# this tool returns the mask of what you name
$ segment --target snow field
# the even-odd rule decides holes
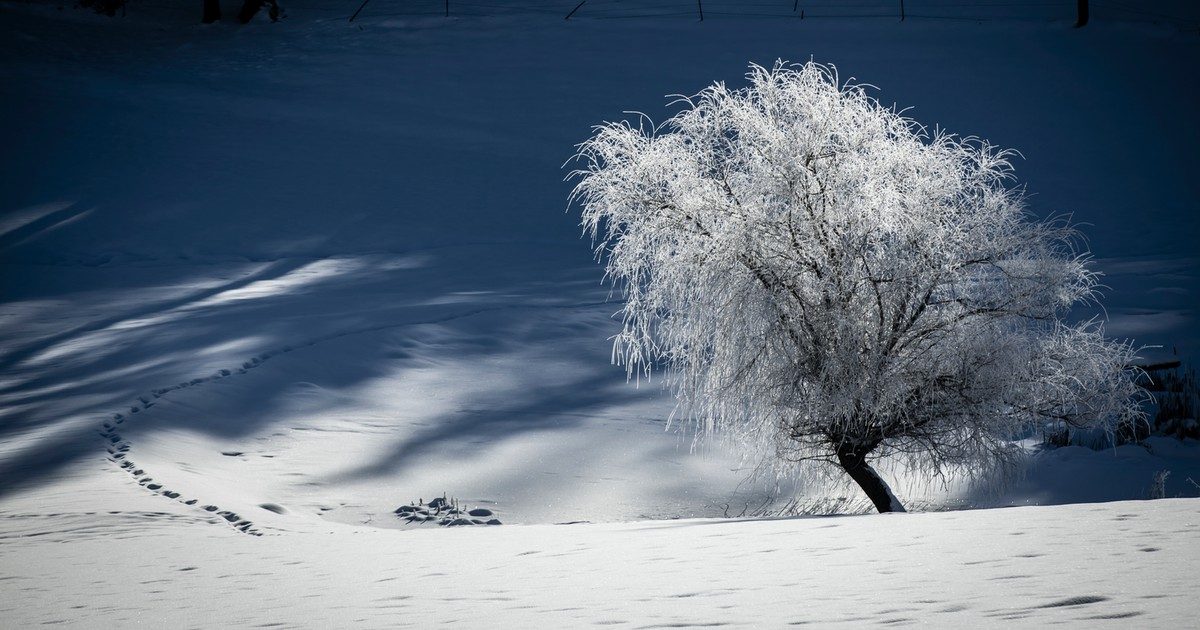
[[[1179,77],[1200,61],[1196,37],[1154,24],[954,23],[627,20],[371,18],[354,25],[293,15],[282,27],[210,28],[133,16],[125,22],[11,1],[0,5],[0,126],[6,158],[0,188],[0,626],[254,626],[644,626],[898,623],[1182,627],[1196,619],[1197,499],[862,517],[614,522],[786,509],[791,496],[747,479],[745,462],[663,428],[672,403],[653,386],[636,389],[608,362],[613,310],[574,215],[565,213],[561,165],[594,124],[638,109],[664,119],[664,95],[740,78],[748,62],[817,58],[875,86],[918,118],[1023,151],[1017,170],[1038,213],[1075,212],[1107,277],[1110,333],[1195,354],[1196,320],[1197,83]],[[1035,459],[1025,479],[988,495],[899,479],[895,485],[912,506],[944,507],[1104,501],[1148,497],[1156,473],[1171,469],[1164,495],[1194,497],[1200,474],[1196,444],[1151,440],[1150,449],[1060,449]],[[496,511],[504,527],[415,529],[393,514],[399,505],[444,494]],[[837,488],[798,493],[800,509],[859,511],[863,500]]]
[[[687,520],[595,525],[440,528],[400,532],[358,527],[313,527],[279,536],[253,537],[169,516],[99,515],[90,531],[54,531],[34,538],[9,535],[0,540],[0,574],[6,593],[0,611],[14,628],[49,623],[70,628],[135,622],[156,627],[406,627],[455,626],[550,627],[599,625],[636,628],[908,625],[963,626],[1187,627],[1195,619],[1194,572],[1200,557],[1200,500],[1186,499],[920,514],[762,520]],[[113,529],[135,535],[112,537]]]

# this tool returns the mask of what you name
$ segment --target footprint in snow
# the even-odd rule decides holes
[[[1084,596],[1077,596],[1055,601],[1037,606],[1034,608],[1047,608],[1070,607],[1086,605],[1109,601],[1108,597],[1093,595],[1086,595]]]

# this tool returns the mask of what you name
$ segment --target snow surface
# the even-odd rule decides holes
[[[664,94],[696,91],[715,80],[738,81],[748,62],[815,58],[874,85],[917,118],[1022,150],[1017,169],[1037,213],[1075,212],[1107,277],[1110,332],[1195,358],[1199,133],[1194,114],[1200,85],[1178,74],[1200,63],[1200,40],[1172,24],[1099,21],[1074,31],[1066,18],[985,22],[713,19],[562,19],[558,13],[446,18],[379,11],[354,23],[297,0],[285,24],[199,26],[192,8],[146,6],[117,21],[40,3],[0,3],[0,269],[0,626],[63,620],[86,626],[123,618],[155,625],[352,622],[361,615],[373,625],[443,621],[577,624],[581,619],[641,625],[712,622],[759,624],[900,616],[932,620],[933,610],[965,604],[958,617],[1002,623],[987,613],[1027,611],[1038,622],[1137,612],[1151,625],[1172,626],[1198,609],[1181,588],[1196,557],[1195,500],[833,519],[520,526],[571,521],[611,522],[797,511],[865,511],[855,489],[777,488],[767,480],[748,481],[748,463],[663,428],[672,402],[654,386],[635,388],[608,362],[615,310],[566,202],[562,165],[593,124],[637,109],[665,119]],[[1165,497],[1200,497],[1200,447],[1155,439],[1148,448],[1060,449],[1035,457],[1024,480],[997,487],[931,486],[891,470],[898,493],[912,507],[929,509],[1147,499],[1156,473],[1169,469]],[[503,527],[413,530],[391,513],[398,506],[444,494],[497,513]],[[923,577],[937,584],[918,596],[906,590]]]
[[[1200,499],[1179,499],[953,512],[766,520],[687,520],[593,525],[456,528],[399,533],[379,529],[306,527],[280,536],[249,537],[170,511],[101,513],[68,519],[28,515],[16,520],[31,529],[6,528],[0,547],[5,592],[0,613],[11,627],[139,624],[149,627],[580,627],[593,625],[643,628],[907,625],[1009,627],[1190,627],[1196,617],[1194,570],[1200,560]]]

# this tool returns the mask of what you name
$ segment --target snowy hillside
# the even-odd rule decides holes
[[[851,621],[851,617],[988,620],[1021,614],[1032,623],[1136,616],[1163,628],[1199,613],[1184,580],[1196,564],[1200,445],[1161,438],[1104,452],[1071,447],[1036,456],[1024,478],[1004,486],[933,485],[898,476],[895,485],[915,506],[932,509],[1181,498],[1170,501],[825,520],[631,522],[801,510],[857,512],[868,506],[853,488],[793,487],[751,477],[753,463],[666,428],[673,401],[653,383],[635,387],[609,360],[615,307],[567,202],[563,165],[594,124],[638,111],[666,119],[666,94],[695,92],[719,79],[736,85],[749,62],[817,59],[874,86],[917,119],[1022,151],[1017,170],[1037,214],[1074,213],[1105,277],[1109,334],[1148,345],[1147,359],[1197,358],[1198,91],[1186,70],[1200,65],[1200,40],[1176,21],[1110,19],[1072,30],[1070,11],[994,20],[771,19],[713,11],[703,23],[676,15],[628,19],[546,10],[424,16],[378,0],[352,25],[345,20],[356,6],[296,1],[283,23],[197,25],[198,7],[132,5],[128,17],[112,19],[46,2],[0,2],[0,203],[0,619],[17,627],[59,620],[85,627],[123,619],[167,626],[282,624],[428,624],[575,625],[584,620],[634,625]],[[505,526],[458,531],[408,525],[392,513],[398,506],[445,495],[493,511]],[[861,579],[864,605],[827,589]],[[908,591],[924,575],[939,593]]]

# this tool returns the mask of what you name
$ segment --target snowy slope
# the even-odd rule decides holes
[[[1038,627],[1063,624],[1075,627],[1181,628],[1193,625],[1197,612],[1194,573],[1200,558],[1200,499],[1184,499],[920,514],[773,520],[688,520],[621,524],[438,529],[404,532],[337,526],[257,539],[168,514],[96,514],[85,531],[62,522],[36,538],[0,537],[0,564],[5,592],[0,613],[12,627],[91,627],[136,624],[152,627],[580,627],[597,625],[627,628],[918,625],[941,627]],[[50,523],[45,515],[23,521]]]
[[[350,619],[306,589],[325,589],[340,605],[371,611],[372,625],[494,614],[498,622],[574,623],[570,613],[503,612],[508,605],[551,606],[530,594],[544,591],[600,621],[624,619],[634,625],[720,620],[721,597],[668,599],[751,573],[764,581],[731,597],[740,621],[767,624],[850,616],[832,591],[800,592],[805,580],[866,579],[887,596],[863,615],[912,605],[912,595],[866,564],[876,554],[911,572],[932,553],[939,575],[965,577],[964,590],[1001,592],[1005,601],[973,602],[960,615],[1027,609],[1040,622],[1137,612],[1156,625],[1170,625],[1192,606],[1171,590],[1165,603],[1136,605],[1163,582],[1118,580],[1111,570],[1135,557],[1147,576],[1160,562],[1180,576],[1195,559],[1193,501],[840,520],[855,536],[815,529],[831,521],[490,528],[485,532],[376,531],[401,526],[392,509],[444,493],[495,510],[506,524],[708,517],[770,510],[861,511],[866,505],[853,489],[776,488],[769,480],[748,480],[750,463],[665,429],[672,402],[653,385],[636,388],[608,363],[613,306],[565,202],[562,164],[593,124],[637,109],[662,119],[666,93],[693,92],[718,79],[736,82],[749,62],[815,58],[880,87],[883,99],[914,107],[912,116],[1023,151],[1018,171],[1037,213],[1074,212],[1107,276],[1110,333],[1165,347],[1147,355],[1196,357],[1198,126],[1193,111],[1200,85],[1178,74],[1200,62],[1200,40],[1171,23],[1102,21],[1075,31],[1066,17],[981,22],[708,18],[605,19],[532,13],[446,18],[380,10],[348,26],[343,13],[304,12],[300,1],[286,24],[200,27],[189,9],[148,7],[121,21],[35,3],[0,3],[0,126],[5,162],[0,177],[0,605],[18,627],[65,614],[84,626],[125,615],[171,625]],[[1025,479],[1000,488],[938,487],[893,477],[913,506],[931,508],[1123,500],[1150,497],[1154,474],[1170,469],[1165,496],[1200,496],[1200,447],[1162,440],[1106,452],[1064,448],[1035,458]],[[1002,580],[951,560],[976,541],[970,528],[1005,525],[1012,514],[1087,534],[1058,549],[1055,536],[1016,550],[1006,530],[990,529],[980,558],[996,561],[1051,548],[1029,582]],[[916,547],[874,546],[821,573],[781,578],[802,561],[799,544],[757,557],[771,531],[788,532],[829,548],[920,536]],[[531,579],[510,603],[442,600],[512,587],[516,576]],[[1075,559],[1114,539],[1181,553],[1104,547],[1095,576]],[[183,594],[230,603],[204,617],[176,604]],[[373,601],[411,592],[416,613],[399,618]],[[1146,531],[1122,540],[1116,514],[1146,514]],[[566,553],[578,538],[590,552],[546,565],[525,550]],[[697,552],[707,531],[728,531],[715,560]],[[291,590],[229,595],[270,575]],[[246,537],[204,507],[212,505],[259,534]],[[601,615],[605,606],[645,611],[646,619]],[[1110,600],[1044,608],[1037,605],[1095,595]],[[407,590],[388,592],[383,571],[397,571]],[[663,580],[658,546],[679,562]],[[1062,591],[1066,574],[1091,581]],[[951,528],[944,550],[931,532]],[[787,609],[757,604],[805,601]],[[586,591],[597,579],[613,588]]]
[[[3,15],[5,136],[14,159],[3,172],[5,289],[0,328],[4,440],[0,456],[6,494],[97,455],[97,425],[148,401],[158,405],[122,430],[135,449],[129,456],[179,493],[195,478],[270,479],[261,490],[315,506],[335,501],[364,506],[342,520],[355,520],[392,502],[443,493],[509,504],[523,523],[572,518],[637,488],[668,506],[657,512],[631,506],[606,513],[610,519],[654,515],[714,515],[760,491],[740,485],[742,463],[717,453],[694,464],[689,439],[661,432],[671,401],[624,384],[620,371],[607,367],[608,297],[572,216],[562,212],[567,191],[560,167],[591,124],[631,109],[663,113],[664,93],[694,91],[715,79],[738,80],[747,62],[816,57],[872,83],[919,118],[1023,150],[1027,159],[1019,168],[1037,212],[1075,212],[1109,276],[1110,332],[1189,351],[1195,326],[1195,169],[1194,81],[1170,91],[1140,89],[1169,82],[1175,67],[1198,59],[1196,39],[1168,25],[1103,23],[1075,32],[1062,21],[965,24],[736,20],[559,20],[527,15],[456,19],[382,16],[348,24],[300,15],[283,26],[205,27],[143,13],[119,20],[10,4]],[[247,473],[219,450],[280,449],[286,440],[300,459]],[[254,373],[156,399],[153,392],[268,358]],[[305,475],[310,488],[338,488],[307,496],[278,486],[284,471]],[[494,470],[514,455],[534,463],[505,483]],[[563,480],[573,477],[603,487],[592,500]],[[308,426],[353,423],[333,437]],[[201,500],[219,502],[209,481]]]

